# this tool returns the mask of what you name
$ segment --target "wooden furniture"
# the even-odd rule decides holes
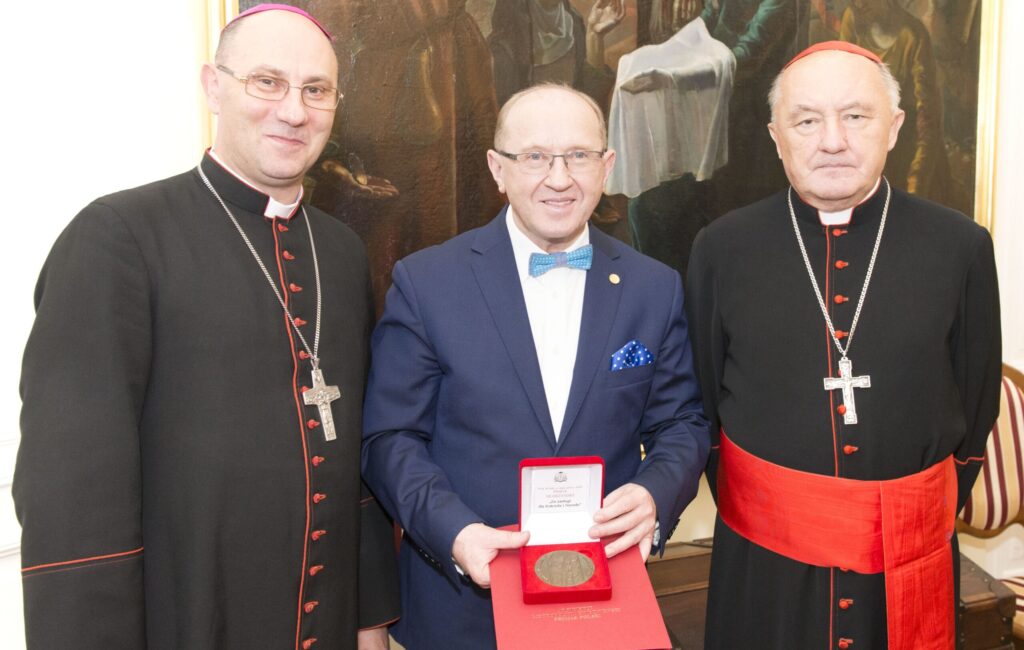
[[[1013,621],[1016,604],[1015,594],[1003,583],[990,575],[961,553],[960,560],[960,579],[961,593],[957,612],[958,648],[965,650],[1014,650]]]
[[[675,648],[682,650],[701,650],[703,646],[708,583],[711,553],[711,539],[686,543],[669,543],[662,558],[652,558],[648,563],[647,568],[660,607]]]

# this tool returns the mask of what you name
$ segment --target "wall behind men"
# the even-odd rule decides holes
[[[0,257],[0,277],[5,278],[3,340],[7,343],[0,347],[0,647],[11,650],[23,647],[19,543],[20,535],[9,493],[18,438],[18,385],[22,351],[33,320],[33,290],[39,270],[52,243],[71,218],[94,197],[181,172],[197,162],[202,151],[206,111],[200,100],[198,68],[205,55],[205,1],[165,3],[111,0],[98,3],[56,0],[42,9],[39,3],[6,4],[0,27],[0,61],[4,62],[2,191],[5,203],[2,229],[5,252]]]
[[[10,498],[10,484],[18,438],[18,382],[23,346],[33,319],[32,295],[37,274],[54,239],[79,209],[96,196],[178,173],[195,164],[202,152],[206,114],[199,92],[198,69],[206,53],[206,3],[198,0],[176,3],[150,3],[122,0],[88,4],[66,0],[49,3],[45,18],[31,3],[16,3],[6,9],[0,30],[0,59],[8,63],[2,119],[5,126],[3,192],[9,205],[0,219],[6,247],[0,258],[0,276],[6,279],[4,341],[0,351],[0,647],[14,650],[23,647],[18,545],[19,533]],[[1024,41],[1011,37],[1024,26],[1024,3],[1003,1],[1002,78],[996,189],[996,244],[1001,277],[1005,358],[1024,368],[1024,300],[1019,286],[1024,277],[1024,222],[1015,206],[1024,205],[1024,184],[1015,181],[1024,170],[1024,127],[1012,118],[1024,100],[1024,81],[1008,71],[1024,68]],[[677,530],[677,540],[710,535],[714,509],[705,487]]]

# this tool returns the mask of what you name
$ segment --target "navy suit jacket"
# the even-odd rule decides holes
[[[465,526],[478,521],[494,527],[518,522],[518,462],[527,457],[598,455],[604,459],[606,493],[630,481],[644,486],[655,499],[663,547],[684,507],[693,499],[708,454],[709,438],[692,361],[679,274],[591,227],[593,266],[587,273],[579,345],[564,422],[557,441],[553,431],[523,295],[503,210],[490,224],[404,258],[395,267],[384,313],[373,335],[373,360],[367,391],[362,459],[365,481],[406,531],[400,555],[403,614],[393,633],[408,650],[493,647],[495,643],[489,593],[455,574],[451,554],[454,539]],[[655,357],[653,364],[611,372],[611,355],[634,338],[644,344]]]

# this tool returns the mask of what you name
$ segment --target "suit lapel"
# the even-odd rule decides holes
[[[614,249],[612,240],[596,228],[590,227],[590,237],[594,250],[592,266],[587,273],[579,341],[570,392],[562,427],[556,447],[556,452],[562,447],[598,371],[609,362],[604,352],[607,348],[607,341],[614,323],[621,295],[621,285],[612,283],[610,277],[618,267],[618,254]]]
[[[554,433],[524,298],[505,219],[507,207],[494,220],[479,231],[472,247],[474,254],[471,265],[474,274],[517,375],[549,444],[554,450]]]

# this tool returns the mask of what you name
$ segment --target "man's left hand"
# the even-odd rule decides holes
[[[604,500],[604,506],[594,514],[595,525],[587,532],[591,538],[598,539],[622,533],[620,537],[605,547],[606,555],[610,558],[634,545],[638,545],[642,558],[646,562],[651,550],[656,520],[656,504],[647,489],[635,483],[627,483],[610,493]]]
[[[358,650],[390,650],[390,642],[388,632],[388,627],[385,625],[379,627],[358,631],[357,642]]]

